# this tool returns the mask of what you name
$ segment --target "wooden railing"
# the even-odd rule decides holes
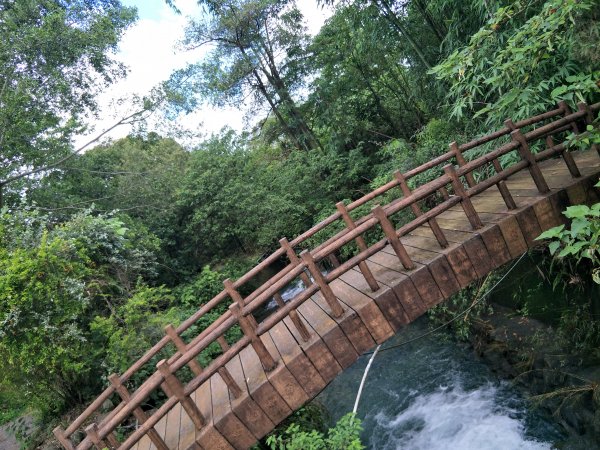
[[[335,318],[341,316],[344,310],[328,284],[357,265],[373,292],[380,286],[364,261],[389,243],[405,268],[409,270],[415,267],[399,238],[427,222],[441,247],[449,245],[435,217],[459,203],[474,230],[481,227],[482,223],[469,198],[496,185],[508,209],[515,209],[516,205],[505,183],[508,177],[527,167],[540,193],[550,191],[537,162],[561,155],[573,177],[580,177],[580,172],[564,143],[555,144],[554,139],[566,131],[581,132],[583,126],[592,122],[594,113],[600,109],[600,103],[590,106],[580,102],[577,112],[571,112],[564,102],[558,108],[516,123],[508,119],[502,129],[464,144],[451,143],[449,151],[406,173],[396,172],[391,181],[347,205],[338,202],[336,212],[291,241],[280,239],[281,247],[237,281],[225,280],[222,291],[176,328],[169,326],[165,328],[165,336],[123,374],[109,376],[110,385],[67,429],[55,428],[54,434],[65,449],[112,448],[129,449],[146,433],[159,450],[168,448],[154,427],[177,403],[181,404],[198,430],[204,426],[204,416],[189,396],[216,372],[220,373],[234,399],[243,392],[224,365],[248,345],[252,345],[266,371],[272,370],[277,363],[259,338],[288,315],[303,339],[308,340],[311,333],[295,310],[319,290]],[[128,392],[126,383],[160,352],[165,351],[169,343],[173,343],[177,351],[157,364],[156,369],[134,392]],[[203,316],[226,301],[230,306],[213,323],[186,343],[181,336]],[[239,291],[268,267],[285,258],[289,263],[243,299]],[[369,214],[356,220],[349,213],[381,196],[398,186],[402,195],[384,206],[375,205]],[[303,250],[298,257],[295,249],[304,245],[317,234],[341,220],[345,228],[310,250]],[[160,389],[165,393],[167,400],[150,415],[142,409],[142,404],[151,394]],[[203,369],[197,360],[198,355],[215,341],[221,347],[221,354]],[[122,401],[98,423],[88,423],[104,402],[117,394]],[[463,154],[485,144],[509,137],[509,141],[470,161]],[[407,180],[430,170],[437,170],[441,175],[411,191]],[[133,415],[140,425],[121,442],[116,438],[115,430]],[[304,285],[304,289],[286,303],[279,292],[298,279]],[[258,324],[255,318],[255,313],[273,297],[279,307]],[[416,218],[396,229],[390,217],[408,208]],[[342,247],[351,243],[358,247],[358,253],[342,263],[336,255]],[[368,245],[363,235],[378,226],[385,237],[374,244]],[[500,157],[514,151],[518,152],[520,159],[505,169],[501,166]],[[231,328],[239,325],[243,336],[235,342],[228,343],[224,336]],[[193,378],[184,385],[176,373],[186,366],[192,371]],[[86,435],[78,444],[72,443],[72,435],[84,426]],[[546,149],[533,154],[529,144],[543,140]],[[438,199],[429,203],[430,209],[423,212],[419,203],[429,198]],[[328,260],[331,270],[324,275],[319,266],[323,260]]]

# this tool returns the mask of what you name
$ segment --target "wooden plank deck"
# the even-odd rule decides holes
[[[573,179],[562,159],[544,161],[539,165],[552,192],[540,195],[528,171],[524,170],[506,180],[518,208],[508,211],[496,186],[471,199],[484,227],[474,231],[459,204],[436,218],[450,245],[442,249],[429,226],[423,225],[400,239],[417,267],[411,270],[405,270],[390,245],[368,259],[366,264],[381,287],[375,291],[371,290],[358,268],[352,269],[330,284],[344,309],[344,315],[335,319],[320,293],[314,295],[297,309],[312,335],[304,342],[288,316],[260,338],[279,364],[269,374],[265,372],[253,347],[249,345],[225,365],[243,392],[237,399],[232,396],[220,374],[216,373],[195,392],[194,399],[208,424],[198,433],[184,410],[177,404],[155,427],[170,449],[216,449],[247,448],[270,431],[293,411],[314,397],[341,371],[355,362],[359,355],[388,339],[401,327],[407,325],[429,309],[496,268],[519,256],[538,243],[533,239],[544,230],[564,222],[561,211],[571,204],[599,202],[600,190],[592,187],[600,170],[600,158],[595,151],[573,153],[582,174],[581,178]],[[136,446],[137,450],[156,449],[146,435]]]

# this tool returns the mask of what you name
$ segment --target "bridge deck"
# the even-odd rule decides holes
[[[199,433],[179,403],[155,427],[170,449],[194,448],[211,450],[250,447],[296,409],[317,395],[336,375],[355,361],[359,355],[388,339],[397,330],[472,282],[521,254],[534,244],[534,238],[544,230],[561,223],[564,218],[560,213],[568,204],[598,202],[598,190],[591,187],[600,171],[600,158],[596,152],[590,151],[573,154],[583,177],[573,180],[562,158],[544,161],[539,165],[552,192],[541,196],[526,169],[507,179],[507,185],[517,204],[518,209],[508,210],[495,186],[471,199],[485,227],[473,231],[459,204],[436,217],[450,245],[442,250],[428,226],[421,226],[401,239],[416,267],[412,270],[404,270],[390,245],[368,259],[367,263],[381,287],[373,293],[358,268],[352,269],[330,285],[346,311],[341,317],[335,319],[319,293],[298,307],[298,311],[312,331],[310,341],[304,342],[288,317],[261,337],[269,352],[278,359],[278,366],[270,373],[265,372],[253,347],[249,345],[225,365],[243,391],[241,396],[233,398],[219,373],[215,374],[196,391],[193,398],[208,424]],[[140,450],[155,449],[148,436],[144,436],[134,448]]]

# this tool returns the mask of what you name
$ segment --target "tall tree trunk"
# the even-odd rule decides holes
[[[427,23],[436,36],[439,42],[442,43],[444,39],[447,32],[443,26],[441,26],[436,22],[427,9],[427,5],[421,0],[413,0],[413,2],[416,6]]]
[[[304,119],[297,107],[280,75],[273,55],[269,47],[264,47],[266,67],[261,68],[270,84],[272,85],[280,100],[287,110],[292,119],[294,126],[298,128],[300,140],[310,149],[318,148],[322,149],[322,145]]]
[[[300,150],[306,150],[303,147],[301,142],[294,131],[289,125],[281,113],[277,105],[274,101],[256,70],[255,68],[252,73],[257,81],[257,85],[259,90],[267,101],[269,103],[270,107],[284,131],[288,136],[294,142],[296,147]]]
[[[404,36],[415,51],[417,55],[423,64],[427,69],[431,69],[432,65],[427,61],[424,54],[418,45],[398,18],[393,10],[387,0],[374,0],[376,4],[383,10],[384,15],[397,30]]]
[[[389,124],[396,135],[400,135],[400,131],[395,122],[387,110],[383,105],[380,97],[373,86],[368,76],[365,72],[363,66],[354,58],[352,58],[355,66],[361,75],[366,86],[373,98],[379,115]]]

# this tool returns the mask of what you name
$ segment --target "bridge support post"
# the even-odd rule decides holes
[[[453,165],[445,165],[444,170],[445,174],[450,178],[455,194],[461,198],[461,205],[473,229],[477,229],[483,227],[483,225],[468,195],[465,190],[463,185],[459,178]]]
[[[301,336],[306,343],[310,338],[310,333],[302,320],[299,316],[296,310],[291,310],[288,314],[292,322]],[[285,303],[282,297],[278,292],[274,296],[276,302],[280,308],[284,307]]]
[[[179,379],[172,373],[170,365],[168,364],[166,360],[161,360],[156,366],[165,380],[166,385],[168,385],[170,390],[182,406],[192,421],[197,430],[200,430],[205,424],[205,420],[197,406],[190,397],[186,396],[184,391],[184,387]]]
[[[334,317],[338,318],[342,315],[344,311],[339,301],[316,264],[312,256],[308,250],[304,250],[301,254],[301,257],[319,288],[321,293],[328,304]]]
[[[234,302],[230,305],[229,309],[236,318],[244,334],[250,338],[251,344],[259,357],[266,372],[272,371],[277,366],[277,362],[273,358],[256,332],[256,329],[258,325],[253,315],[249,314],[245,315],[243,312],[244,304],[244,300],[235,288],[233,283],[230,279],[226,279],[223,283],[228,294]]]
[[[500,180],[496,185],[508,209],[511,210],[518,208],[504,180]],[[493,164],[494,170],[498,173],[502,172],[503,169],[498,159],[499,158],[493,158]]]
[[[451,150],[455,155],[457,162],[460,167],[464,166],[467,163],[456,141],[454,141],[449,145]],[[472,187],[476,185],[476,183],[472,173],[470,172],[465,174],[465,178],[469,187]]]
[[[99,433],[98,427],[96,423],[92,423],[87,427],[85,429],[86,434],[97,450],[111,449],[112,447],[107,444],[104,440],[100,438]]]
[[[440,194],[441,193],[444,200],[448,200],[450,197],[450,196],[445,186],[441,187],[439,190]]]
[[[567,102],[563,100],[558,103],[559,108],[563,111],[563,116],[567,116],[572,113],[571,109],[567,103]],[[571,128],[574,133],[579,134],[580,134],[581,131],[576,121],[572,121],[574,122],[571,122]]]
[[[223,335],[222,335],[217,338],[217,342],[218,342],[223,352],[227,351],[230,347],[225,338]]]
[[[282,248],[286,251],[286,254],[289,260],[293,265],[297,265],[301,263],[301,259],[297,256],[295,252],[286,238],[285,237],[280,239],[280,244]],[[300,278],[305,286],[308,287],[312,284],[307,274],[303,272],[300,274]]]
[[[519,144],[518,151],[522,159],[527,162],[529,171],[534,182],[539,192],[543,194],[548,193],[550,190],[540,169],[535,158],[530,149],[525,137],[519,129],[514,129],[511,133],[511,139]],[[507,122],[512,123],[510,119],[504,122],[510,127]]]
[[[218,368],[218,371],[224,381],[225,382],[234,398],[239,398],[242,394],[242,390],[229,371],[225,366]],[[216,339],[223,353],[227,351],[230,347],[225,338],[223,334]]]
[[[436,239],[441,247],[445,249],[449,245],[447,240],[435,218],[433,218],[428,221],[428,223]],[[394,172],[394,176],[398,182],[403,193],[404,197],[409,197],[412,193],[403,174],[399,171]],[[416,203],[411,203],[411,209],[417,218],[423,214],[423,213],[419,205],[415,202]],[[447,195],[447,191],[445,190],[445,191]]]
[[[506,205],[509,210],[516,209],[516,204],[511,194],[506,185],[505,181],[501,180],[496,185]],[[461,167],[465,165],[466,161],[457,143],[453,141],[450,145],[450,150],[454,152],[459,166]],[[499,161],[498,158],[494,158],[492,162],[495,172],[499,174],[503,170]],[[465,176],[468,186],[472,187],[476,185],[473,175],[470,171]]]
[[[289,312],[289,317],[304,341],[308,341],[310,338],[310,333],[295,309]],[[295,266],[301,263],[301,259],[296,254],[286,238],[283,238],[279,241],[281,246],[285,251],[291,264]],[[312,284],[307,274],[303,271],[300,275],[300,278],[305,287],[308,288]],[[281,298],[278,293],[274,300],[279,303],[277,296]]]
[[[242,297],[239,293],[235,288],[234,283],[229,279],[225,279],[223,283],[228,294],[233,301],[239,305],[242,310],[245,305],[244,299]],[[245,316],[251,323],[255,329],[258,325],[253,315],[249,314],[249,315]]]
[[[118,394],[125,403],[129,403],[130,399],[130,394],[126,387],[122,384],[118,374],[111,374],[108,378]],[[169,450],[168,446],[160,436],[153,426],[147,431],[147,435],[158,450]],[[143,425],[147,421],[148,417],[141,407],[137,407],[133,412],[134,416],[139,423]]]
[[[75,448],[72,443],[67,437],[65,434],[63,429],[59,426],[57,426],[53,431],[53,433],[59,442],[64,448],[66,450],[75,450]]]
[[[232,303],[229,307],[229,309],[236,318],[244,335],[248,337],[252,346],[257,354],[265,371],[269,372],[275,369],[277,363],[268,350],[256,332],[256,327],[248,318],[248,316],[244,315],[241,306],[237,303]]]
[[[372,210],[373,214],[379,222],[389,242],[405,269],[410,270],[414,269],[415,266],[399,238],[394,227],[381,206],[377,205]]]
[[[173,325],[169,323],[164,329],[166,334],[176,347],[180,354],[184,354],[187,350],[187,346],[183,340],[179,335]],[[200,364],[195,360],[193,359],[188,362],[188,365],[192,371],[196,376],[200,374],[203,370]]]
[[[379,285],[365,261],[361,261],[358,266],[366,281],[372,291],[376,291],[379,289]],[[356,228],[356,225],[350,216],[346,207],[343,202],[338,202],[336,206],[342,217],[347,227],[350,231]],[[361,252],[367,250],[368,246],[362,236],[358,236],[354,239]]]

